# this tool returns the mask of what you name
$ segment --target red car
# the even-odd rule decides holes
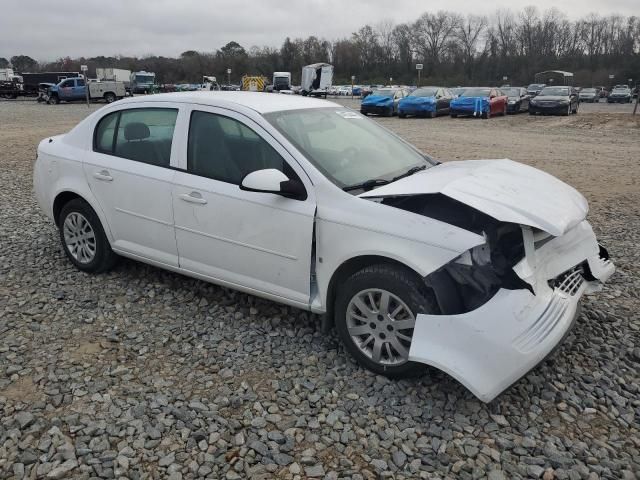
[[[493,115],[506,115],[507,109],[508,97],[502,93],[499,89],[487,87],[470,87],[465,89],[461,95],[450,102],[450,115],[455,118],[460,115],[470,115],[485,118],[489,118]]]

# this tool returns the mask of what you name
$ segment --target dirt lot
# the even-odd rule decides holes
[[[0,478],[268,478],[459,478],[632,479],[640,469],[640,248],[640,115],[631,118],[628,105],[583,105],[577,117],[512,116],[489,119],[378,119],[382,123],[439,160],[509,158],[546,170],[579,189],[591,203],[590,221],[619,268],[602,293],[586,300],[578,324],[555,358],[533,371],[489,405],[482,404],[456,383],[433,371],[419,379],[391,382],[354,366],[334,336],[320,333],[317,320],[305,313],[126,260],[108,275],[88,276],[75,271],[62,254],[55,229],[38,211],[32,195],[31,170],[39,140],[66,131],[100,105],[39,105],[32,101],[0,102],[0,382]],[[343,99],[338,101],[357,108],[357,102]]]

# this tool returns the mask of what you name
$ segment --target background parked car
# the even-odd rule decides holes
[[[507,96],[507,113],[516,113],[528,111],[531,96],[528,93],[524,87],[505,87],[500,89],[501,92]]]
[[[392,116],[398,113],[398,102],[407,95],[405,89],[397,87],[383,87],[375,90],[361,102],[361,113],[365,115],[371,114],[375,114],[387,116]]]
[[[471,87],[465,89],[463,93],[457,98],[453,99],[450,104],[450,115],[454,118],[460,115],[468,115],[477,116],[485,119],[489,118],[493,115],[499,114],[506,115],[507,111],[507,97],[499,90],[495,88],[483,87]]]
[[[600,97],[598,90],[595,88],[584,88],[579,92],[578,97],[579,101],[582,102],[594,103],[599,101]]]
[[[546,85],[547,84],[539,84],[533,83],[535,84],[530,84],[527,88],[527,93],[532,97],[534,97],[539,94]]]
[[[607,99],[607,103],[630,103],[632,100],[632,93],[630,88],[626,85],[616,85],[610,93]]]
[[[595,87],[599,94],[600,99],[601,98],[605,98],[608,96],[609,92],[606,86],[598,86],[596,87]]]
[[[398,116],[404,119],[407,115],[420,116],[427,116],[434,119],[438,114],[448,114],[451,100],[453,99],[453,94],[447,89],[443,87],[422,87],[413,91],[407,96],[399,101],[398,108]]]
[[[538,113],[545,114],[552,114],[569,115],[578,113],[579,102],[577,93],[573,87],[567,86],[548,86],[543,89],[540,94],[531,100],[529,112],[532,116]]]

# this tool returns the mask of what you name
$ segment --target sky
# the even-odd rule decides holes
[[[542,11],[554,6],[573,20],[589,13],[638,15],[638,0],[498,0],[492,1],[436,0],[149,0],[0,0],[0,58],[21,54],[28,55],[39,61],[50,61],[62,57],[129,55],[141,56],[150,55],[176,56],[187,50],[213,52],[230,41],[236,41],[247,49],[254,45],[280,47],[285,37],[306,37],[311,35],[332,40],[346,37],[367,23],[372,25],[389,20],[397,23],[414,21],[424,11],[448,10],[463,14],[490,14],[503,7],[518,11],[533,3]]]

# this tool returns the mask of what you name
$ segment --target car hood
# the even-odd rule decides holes
[[[567,96],[561,96],[541,95],[537,95],[536,97],[536,101],[565,101],[569,101],[569,97]]]
[[[362,104],[367,105],[373,105],[387,103],[392,103],[393,99],[390,97],[388,97],[380,95],[375,95],[371,94],[366,97],[362,102]]]
[[[499,160],[476,160],[447,162],[389,184],[359,195],[363,198],[373,198],[440,193],[481,211],[500,221],[521,224],[537,228],[555,236],[560,236],[586,218],[588,207],[586,199],[575,189],[549,174],[535,168],[506,159]]]
[[[414,104],[414,105],[434,103],[436,100],[434,96],[425,97],[409,96],[400,100],[401,105],[402,104]]]

